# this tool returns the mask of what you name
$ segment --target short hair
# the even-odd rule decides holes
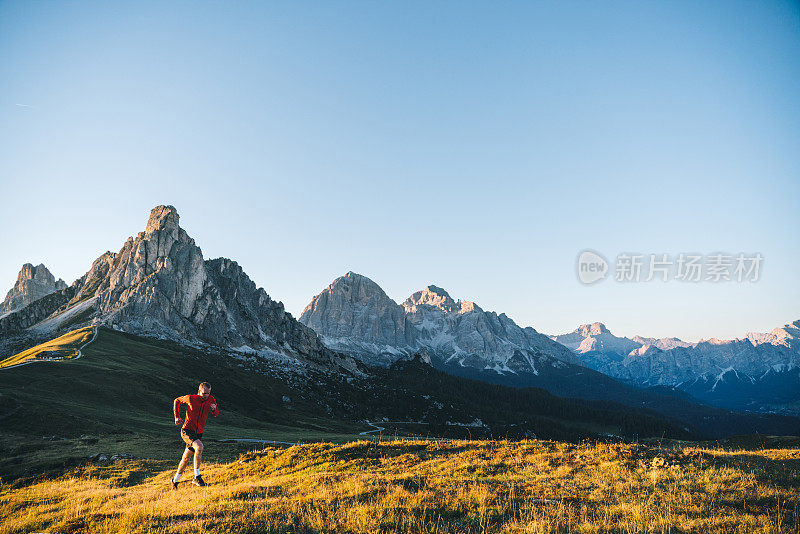
[[[207,382],[203,382],[199,385],[198,390],[202,389],[211,390],[211,387],[209,383]]]

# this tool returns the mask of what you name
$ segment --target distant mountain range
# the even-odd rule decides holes
[[[432,366],[454,375],[516,387],[540,387],[560,396],[613,401],[665,410],[670,413],[691,411],[675,402],[697,400],[724,407],[757,411],[799,413],[797,402],[800,391],[793,330],[788,326],[769,335],[751,335],[752,343],[709,342],[689,343],[676,338],[616,337],[601,323],[582,325],[571,333],[558,336],[546,336],[529,327],[522,328],[506,315],[485,311],[474,302],[453,299],[443,288],[432,285],[414,293],[401,304],[394,302],[375,282],[363,275],[349,272],[335,280],[312,300],[300,315],[300,321],[317,331],[327,346],[369,363],[387,366],[400,357],[425,349],[431,356]],[[734,376],[747,388],[733,387]],[[736,365],[740,368],[735,375],[724,374]],[[726,388],[719,387],[722,381],[731,385]],[[747,373],[761,371],[755,378]],[[771,395],[770,391],[781,391],[781,395]]]
[[[438,363],[503,373],[524,371],[536,374],[545,371],[545,367],[561,368],[564,364],[583,365],[572,352],[530,327],[522,328],[504,314],[485,311],[473,302],[462,300],[454,301],[444,289],[430,285],[408,297],[402,305],[395,302],[374,282],[365,276],[349,272],[335,280],[311,301],[298,319],[319,333],[326,345],[339,351],[355,355],[371,363],[389,366],[399,355],[412,353],[426,348]]]
[[[744,339],[726,340],[712,339],[691,343],[674,338],[616,337],[601,323],[581,325],[571,333],[551,336],[555,340],[574,351],[588,366],[607,375],[641,386],[667,385],[676,387],[708,403],[738,409],[800,413],[800,320],[765,333],[750,333]]]
[[[694,397],[726,407],[790,412],[797,391],[785,377],[796,377],[797,324],[743,341],[688,344],[677,339],[617,338],[601,324],[584,325],[568,335],[548,337],[531,327],[521,327],[505,314],[486,311],[472,301],[455,300],[442,288],[430,284],[398,305],[371,279],[349,271],[312,299],[297,321],[251,280],[237,263],[226,258],[204,259],[202,251],[180,226],[178,212],[170,205],[153,208],[144,231],[128,239],[117,253],[107,252],[98,257],[84,275],[69,286],[55,279],[45,266],[25,265],[6,301],[11,310],[0,317],[0,350],[12,352],[79,326],[94,324],[133,334],[170,340],[202,350],[226,354],[244,366],[263,360],[304,374],[307,370],[348,380],[381,375],[380,369],[396,368],[398,361],[417,361],[453,376],[517,388],[542,388],[557,396],[620,404],[664,417],[676,425],[687,424],[694,432],[705,427],[717,437],[734,428],[761,430],[792,427],[795,419],[741,419],[747,423],[737,426],[739,416],[700,405]],[[714,377],[688,369],[686,361],[698,366],[697,355],[702,353],[710,363],[722,365]],[[756,380],[750,372],[769,366]],[[746,390],[751,401],[743,401],[738,392]],[[610,404],[607,409],[620,410],[619,404]],[[741,366],[729,365],[737,357]],[[648,390],[633,386],[659,386]],[[758,365],[748,360],[762,358]]]
[[[311,301],[298,320],[317,331],[326,346],[372,365],[388,366],[397,360],[422,351],[430,358],[431,365],[452,375],[515,387],[540,387],[558,396],[598,400],[626,401],[635,398],[638,406],[656,403],[650,398],[640,401],[628,386],[586,367],[573,352],[530,327],[522,328],[506,315],[485,311],[473,302],[453,299],[443,288],[432,285],[414,293],[401,305],[392,300],[374,281],[363,275],[349,272],[335,280]]]

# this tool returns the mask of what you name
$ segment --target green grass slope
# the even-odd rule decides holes
[[[135,433],[156,434],[173,428],[172,403],[176,396],[195,392],[200,381],[210,382],[223,414],[219,419],[210,418],[209,430],[217,434],[243,430],[276,431],[283,427],[334,430],[343,430],[328,418],[308,416],[316,407],[299,405],[288,411],[280,399],[291,389],[281,380],[239,369],[228,357],[199,352],[177,344],[133,336],[100,327],[96,340],[84,348],[82,358],[73,361],[49,362],[3,370],[0,374],[0,389],[6,402],[18,405],[18,409],[3,420],[4,429],[31,434],[76,436],[89,431],[96,433]]]
[[[220,404],[221,417],[209,419],[205,434],[209,440],[229,438],[253,438],[292,442],[325,439],[342,440],[354,438],[364,426],[315,415],[319,410],[316,404],[308,405],[295,396],[291,405],[282,402],[282,396],[292,392],[285,381],[240,369],[228,357],[204,353],[173,343],[142,338],[99,327],[96,339],[83,349],[81,359],[53,362],[42,362],[0,370],[0,477],[28,476],[78,463],[96,452],[117,453],[124,452],[147,458],[170,457],[180,453],[181,445],[172,414],[172,401],[177,396],[195,392],[200,381],[209,381]],[[230,448],[229,454],[238,454],[238,448]]]

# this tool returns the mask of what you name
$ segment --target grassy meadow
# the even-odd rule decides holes
[[[373,429],[362,421],[339,419],[325,410],[335,383],[252,372],[226,357],[100,328],[96,339],[83,349],[81,358],[0,369],[0,534],[39,532],[257,533],[262,532],[347,533],[398,532],[478,533],[495,532],[714,532],[800,533],[800,439],[753,437],[710,443],[671,440],[632,442],[526,440],[385,438],[399,431],[430,431],[431,426],[388,427],[384,435],[359,436],[359,432]],[[189,484],[191,468],[176,492],[168,484],[183,449],[171,412],[173,397],[193,391],[201,380],[209,380],[221,404],[222,417],[208,420],[203,472],[209,486],[202,489]],[[85,344],[92,331],[80,329],[52,342],[67,352]],[[292,447],[222,441],[231,438],[255,438],[300,443]],[[365,398],[370,400],[391,394],[389,390]]]
[[[572,444],[546,441],[457,441],[373,440],[342,444],[320,443],[249,451],[230,463],[210,463],[202,469],[209,486],[201,488],[190,485],[188,475],[174,492],[169,485],[175,462],[151,460],[122,460],[91,463],[56,477],[5,484],[0,489],[0,534],[43,532],[253,533],[258,532],[352,533],[397,532],[481,533],[488,532],[657,532],[768,533],[797,532],[800,527],[800,448],[734,450],[677,443],[669,446],[595,443]]]

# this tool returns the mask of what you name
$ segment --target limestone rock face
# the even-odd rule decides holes
[[[57,310],[68,304],[73,299],[76,289],[74,285],[45,296],[18,310],[4,315],[0,319],[0,337],[12,336],[20,334],[23,330],[27,329],[44,320]]]
[[[229,344],[238,343],[238,338],[252,345],[257,346],[267,343],[290,346],[304,356],[323,355],[326,350],[315,333],[300,323],[285,311],[282,303],[272,300],[263,288],[257,288],[255,284],[235,261],[224,258],[206,260],[205,266],[208,276],[209,286],[213,287],[213,302],[217,303],[212,310],[215,315],[217,307],[223,307],[225,311],[225,319],[224,323],[216,319],[208,323],[214,327],[208,334],[211,338],[223,338],[227,335],[231,337]],[[231,328],[235,328],[236,336],[224,331]]]
[[[590,324],[582,324],[571,333],[555,336],[551,336],[554,340],[581,354],[593,352],[613,353],[622,356],[626,355],[631,351],[640,347],[643,343],[639,343],[623,337],[617,337],[610,332],[603,323],[597,322]]]
[[[171,206],[158,206],[152,210],[145,231],[138,234],[136,238],[129,238],[117,254],[105,254],[95,261],[88,275],[84,296],[88,291],[98,297],[98,309],[103,321],[135,330],[168,334],[175,333],[191,339],[205,329],[212,302],[206,288],[207,275],[201,250],[178,224],[179,218],[177,211]]]
[[[205,260],[200,249],[179,224],[179,215],[173,206],[158,206],[152,210],[144,231],[128,239],[118,253],[107,252],[94,261],[89,271],[70,288],[74,294],[68,303],[34,326],[34,330],[59,329],[59,317],[81,317],[81,323],[103,324],[132,333],[157,336],[255,353],[266,352],[326,370],[345,368],[349,371],[357,371],[357,364],[325,347],[312,330],[301,324],[285,311],[282,304],[273,300],[247,276],[236,262],[223,258]]]
[[[14,287],[7,294],[5,299],[0,306],[0,315],[4,315],[20,309],[45,296],[68,287],[62,279],[56,279],[43,263],[36,266],[26,262],[21,269]]]
[[[610,332],[603,323],[597,322],[590,324],[585,324],[578,327],[577,332],[584,336],[592,336],[606,334],[610,334]]]
[[[693,345],[692,343],[686,342],[674,337],[668,338],[650,338],[639,336],[637,335],[630,339],[633,341],[645,345],[651,345],[661,350],[668,350],[679,347],[689,347]]]
[[[351,272],[335,280],[304,309],[298,320],[322,336],[326,345],[336,350],[345,349],[348,353],[366,356],[362,360],[372,364],[387,365],[414,344],[413,332],[407,329],[404,309],[391,299],[375,282],[364,276]]]
[[[369,363],[387,365],[404,356],[426,349],[431,358],[440,363],[480,369],[534,372],[537,360],[580,364],[580,360],[570,351],[529,327],[521,328],[504,314],[484,311],[473,302],[453,299],[443,288],[432,285],[414,293],[401,305],[392,300],[375,282],[359,274],[348,272],[315,297],[300,316],[300,321],[315,330],[330,348],[356,356]]]
[[[705,375],[718,376],[722,370],[733,370],[757,378],[774,368],[800,365],[800,320],[779,329],[789,336],[780,338],[774,337],[758,341],[753,339],[715,340],[701,341],[689,347],[678,347],[668,350],[651,353],[640,357],[629,355],[620,363],[631,378],[669,384],[679,384]]]
[[[460,302],[455,302],[445,290],[434,285],[430,285],[422,290],[414,293],[403,303],[403,307],[408,311],[415,312],[418,306],[430,306],[448,312],[461,312]]]

